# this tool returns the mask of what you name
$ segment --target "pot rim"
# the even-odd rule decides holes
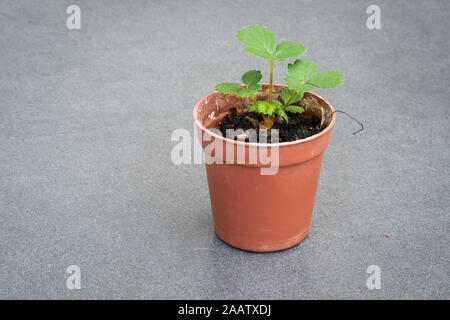
[[[269,143],[247,142],[232,140],[217,134],[202,125],[196,116],[196,112],[203,101],[207,99],[211,96],[215,94],[219,94],[218,90],[211,93],[205,96],[196,103],[193,110],[193,115],[194,123],[203,131],[201,132],[206,132],[216,139],[221,140],[226,143],[231,143],[236,145],[247,146],[273,147],[286,146],[292,146],[300,144],[307,143],[320,137],[328,132],[333,127],[336,120],[336,114],[332,105],[325,99],[319,95],[311,91],[307,91],[307,93],[313,95],[317,98],[325,102],[329,106],[332,113],[332,119],[325,129],[318,133],[309,137],[302,139],[288,142],[274,143],[275,144]],[[277,84],[273,84],[274,86],[281,87],[287,87],[287,85]]]

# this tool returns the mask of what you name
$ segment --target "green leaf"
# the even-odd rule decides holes
[[[304,108],[294,105],[291,105],[287,106],[285,110],[292,113],[300,113],[304,112]]]
[[[316,88],[311,85],[307,84],[303,84],[296,78],[290,77],[292,76],[289,76],[284,79],[286,84],[287,84],[289,89],[302,93],[307,91],[311,91]]]
[[[246,88],[240,91],[235,95],[238,97],[245,97],[250,96],[256,93],[262,89],[261,85],[257,84],[251,84]]]
[[[253,70],[246,72],[242,77],[242,81],[248,86],[253,85],[251,84],[256,84],[262,79],[262,75],[261,71],[257,70]]]
[[[289,76],[296,79],[300,82],[301,82],[305,80],[313,75],[317,72],[317,66],[314,62],[307,60],[297,60],[293,63],[288,65],[288,72]]]
[[[304,81],[315,73],[317,72],[317,66],[314,62],[307,60],[297,60],[293,63],[288,65],[288,75],[285,79],[286,84],[287,84],[289,89],[299,92],[311,91],[315,88],[308,84],[304,84]]]
[[[249,112],[259,112],[258,110],[258,106],[254,104],[253,104],[249,106],[248,105],[247,110]]]
[[[218,84],[216,87],[215,87],[218,92],[226,94],[232,94],[244,88],[240,85],[241,84],[226,82]]]
[[[272,116],[276,111],[276,106],[271,104],[269,104],[267,108],[266,113],[267,115]]]
[[[275,99],[273,99],[272,102],[272,104],[279,106],[282,106],[282,103],[279,101]]]
[[[270,102],[264,101],[257,101],[246,109],[249,111],[254,111],[262,113],[270,116],[274,114],[278,108],[277,106],[269,103]]]
[[[288,118],[281,104],[282,103],[276,104],[270,104],[269,102],[265,101],[256,101],[255,103],[247,107],[248,112],[258,112],[262,113],[266,115],[272,116],[274,113],[279,115],[284,118],[286,122],[288,122]]]
[[[247,110],[250,112],[261,112],[259,113],[267,114],[267,110],[270,106],[270,104],[266,101],[256,101],[255,103],[247,107]]]
[[[294,58],[298,57],[302,55],[306,52],[306,47],[301,43],[294,41],[283,41],[278,45],[275,53],[275,57],[282,59]]]
[[[243,50],[245,51],[256,56],[266,59],[272,59],[272,56],[264,51],[260,49],[254,48],[248,48],[248,47]]]
[[[293,90],[285,87],[281,93],[281,99],[285,102],[283,103],[287,103],[290,98],[296,91]],[[295,103],[301,100],[303,96],[303,92],[297,92],[296,96],[289,102],[291,103]]]
[[[320,73],[314,76],[310,79],[309,79],[307,83],[316,87],[323,88],[334,88],[338,86],[343,82],[344,78],[343,74],[337,71],[325,71],[327,72]]]
[[[276,44],[276,38],[274,34],[268,29],[261,26],[257,25],[255,26],[250,26],[242,29],[238,31],[237,38],[246,46],[245,51],[247,52],[266,59],[272,59],[273,54],[275,50]]]
[[[286,122],[287,124],[288,122],[288,118],[282,106],[278,106],[276,110],[276,113],[282,117]]]

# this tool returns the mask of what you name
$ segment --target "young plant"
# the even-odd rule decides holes
[[[247,97],[249,96],[256,102],[254,95],[255,94],[262,89],[261,85],[257,83],[262,79],[261,71],[257,70],[252,70],[245,73],[242,77],[242,82],[246,85],[245,89],[241,84],[235,83],[227,82],[216,85],[216,91],[226,94],[232,94],[236,93],[236,97]]]
[[[342,84],[344,79],[343,74],[337,71],[328,71],[316,74],[318,67],[314,62],[307,60],[297,60],[293,63],[288,65],[288,75],[284,80],[288,87],[284,89],[281,94],[281,98],[284,102],[283,109],[292,113],[303,112],[303,108],[292,104],[301,100],[305,92],[314,90],[316,88],[334,88]]]
[[[261,26],[257,25],[247,27],[238,31],[237,37],[246,47],[244,50],[249,53],[270,61],[269,93],[269,103],[272,104],[272,93],[273,69],[274,61],[283,61],[289,58],[296,58],[302,55],[306,52],[306,47],[301,43],[293,41],[284,41],[277,45],[276,44],[276,37],[270,30]]]
[[[237,83],[232,83],[228,82],[217,84],[216,89],[219,93],[230,94],[236,94],[237,97],[251,97],[255,103],[247,107],[248,111],[254,111],[262,113],[264,121],[259,123],[259,127],[263,129],[270,129],[277,120],[283,119],[288,122],[286,111],[293,113],[302,113],[304,109],[294,104],[301,100],[305,92],[313,90],[315,87],[324,88],[334,88],[341,84],[343,80],[343,75],[336,71],[329,71],[317,74],[317,67],[312,61],[304,60],[297,60],[292,64],[288,64],[288,76],[284,79],[288,87],[283,90],[281,94],[281,98],[284,104],[273,98],[273,69],[274,61],[283,61],[290,58],[296,58],[302,55],[306,52],[306,48],[303,44],[293,41],[283,41],[277,45],[275,36],[271,31],[264,27],[258,25],[247,27],[238,31],[237,38],[246,46],[244,50],[256,56],[269,60],[270,65],[269,84],[269,94],[268,101],[256,101],[255,94],[259,92],[262,88],[258,83],[262,78],[261,72],[257,70],[252,70],[245,73],[242,77],[242,81],[245,85],[245,87]]]

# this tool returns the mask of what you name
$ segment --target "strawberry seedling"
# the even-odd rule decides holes
[[[245,73],[242,77],[242,81],[244,85],[229,82],[221,83],[216,86],[217,91],[224,94],[236,94],[237,97],[251,97],[254,103],[247,107],[248,111],[254,111],[262,114],[264,121],[259,122],[260,129],[271,129],[275,123],[283,121],[288,122],[288,117],[286,112],[293,113],[301,113],[304,111],[303,107],[296,105],[302,99],[305,92],[310,91],[316,88],[334,88],[340,85],[343,81],[343,74],[337,71],[329,71],[317,73],[318,66],[313,61],[297,59],[294,63],[288,64],[288,76],[284,79],[287,86],[280,94],[281,102],[277,99],[273,99],[273,75],[274,61],[282,61],[293,58],[298,58],[306,52],[306,48],[302,43],[294,41],[283,41],[277,45],[275,36],[268,28],[257,25],[247,27],[239,30],[237,37],[245,46],[245,51],[258,57],[268,60],[270,64],[269,83],[269,91],[267,100],[256,100],[256,94],[263,88],[258,83],[262,78],[262,73],[258,70],[252,70]]]

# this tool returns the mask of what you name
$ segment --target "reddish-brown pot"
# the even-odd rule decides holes
[[[299,243],[308,235],[323,153],[328,144],[335,121],[335,115],[332,107],[326,100],[311,92],[305,93],[305,97],[314,98],[330,116],[326,128],[318,134],[302,140],[277,144],[279,155],[279,164],[278,173],[271,175],[261,175],[261,167],[267,167],[259,157],[256,163],[249,161],[249,153],[257,150],[275,152],[266,144],[248,143],[227,139],[208,130],[216,126],[231,107],[242,109],[251,102],[229,95],[225,95],[213,92],[199,101],[194,108],[193,114],[198,136],[204,149],[212,142],[222,144],[224,153],[213,152],[212,155],[216,162],[226,162],[226,148],[233,148],[235,161],[238,147],[245,152],[245,163],[221,164],[214,163],[206,164],[207,176],[213,217],[216,234],[225,242],[235,247],[249,251],[268,252],[286,249]],[[284,86],[275,84],[274,91],[279,93]]]

